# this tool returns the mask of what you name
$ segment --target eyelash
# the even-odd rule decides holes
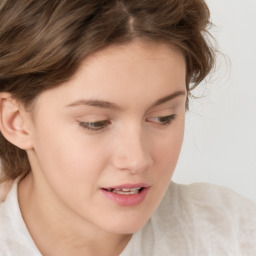
[[[162,126],[167,126],[171,124],[175,119],[176,118],[176,114],[171,114],[173,115],[163,116],[152,118],[155,119],[159,120],[156,122]]]
[[[99,120],[101,121],[91,122],[79,122],[79,126],[80,125],[84,128],[91,131],[96,131],[94,132],[100,131],[108,127],[111,123],[109,120]],[[158,121],[153,121],[160,125],[162,126],[166,126],[171,125],[171,123],[175,120],[176,116],[176,114],[172,114],[174,115],[164,116],[163,116],[152,118]]]
[[[102,130],[107,127],[107,126],[111,124],[111,122],[107,120],[99,120],[101,121],[91,122],[79,122],[79,123],[83,128],[93,131],[98,131]]]

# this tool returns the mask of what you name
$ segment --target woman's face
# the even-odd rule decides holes
[[[112,46],[98,52],[83,62],[74,78],[65,84],[42,93],[35,103],[32,120],[32,137],[33,149],[28,152],[33,175],[29,175],[34,185],[34,190],[39,191],[41,201],[46,201],[52,210],[56,204],[61,210],[57,214],[68,212],[71,218],[82,218],[83,223],[108,232],[123,234],[132,233],[141,228],[150,217],[159,204],[167,188],[174,171],[180,151],[183,138],[186,94],[185,77],[185,61],[183,56],[179,51],[160,44],[143,43],[139,41],[120,46]]]

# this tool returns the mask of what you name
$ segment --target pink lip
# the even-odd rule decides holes
[[[103,188],[106,189],[118,189],[125,188],[130,189],[135,188],[142,187],[146,188],[150,186],[149,185],[145,183],[138,183],[136,184],[124,184],[115,186],[105,187]]]
[[[139,183],[137,184],[126,184],[115,186],[108,187],[104,188],[101,188],[101,191],[106,198],[111,200],[117,204],[117,205],[122,206],[128,207],[135,206],[143,202],[150,188],[151,187],[147,184],[143,183]],[[139,193],[135,194],[127,195],[123,195],[111,192],[112,191],[108,191],[105,189],[117,189],[126,188],[128,189],[137,188],[139,187],[144,188]]]

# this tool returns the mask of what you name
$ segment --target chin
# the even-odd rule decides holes
[[[106,228],[109,232],[119,234],[131,234],[135,233],[144,227],[148,220],[149,220],[150,216],[147,219],[145,216],[141,215],[142,216],[129,216],[125,218],[120,219],[115,219],[114,223],[109,221],[108,224],[110,224]]]

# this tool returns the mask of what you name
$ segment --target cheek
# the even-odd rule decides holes
[[[49,179],[58,180],[70,182],[80,181],[83,182],[94,179],[101,171],[106,163],[108,157],[104,143],[99,140],[95,140],[95,138],[84,136],[82,131],[77,131],[77,129],[58,129],[57,124],[49,131],[46,126],[39,130],[35,142],[35,150],[38,162],[40,163],[41,168],[45,175],[49,175]],[[100,156],[101,161],[98,160]]]
[[[183,141],[184,133],[184,122],[180,122],[180,124],[175,127],[176,128],[172,130],[163,137],[155,142],[154,151],[153,155],[154,154],[156,161],[158,164],[163,166],[163,171],[169,172],[175,168],[181,149]]]
[[[44,181],[44,186],[48,187],[55,192],[62,200],[77,210],[82,201],[85,205],[85,201],[95,197],[95,193],[99,186],[99,182],[106,167],[108,157],[105,151],[106,147],[103,147],[98,141],[93,143],[92,139],[87,139],[83,136],[78,136],[78,134],[66,133],[65,132],[52,134],[48,136],[46,132],[36,141],[36,160],[39,168],[35,170],[36,177]]]
[[[151,155],[154,159],[154,164],[151,168],[151,172],[149,173],[150,177],[153,182],[152,190],[150,196],[150,202],[149,207],[153,212],[158,205],[161,201],[169,185],[175,169],[181,148],[183,139],[183,130],[184,130],[182,125],[178,126],[180,127],[176,127],[165,133],[166,136],[155,139],[151,141]]]

